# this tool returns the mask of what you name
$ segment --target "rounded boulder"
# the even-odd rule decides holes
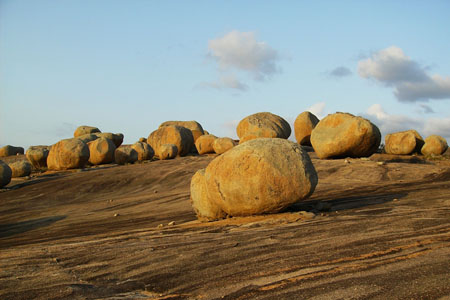
[[[448,146],[447,142],[443,137],[436,135],[431,135],[424,140],[424,144],[420,152],[424,155],[441,155],[447,150]]]
[[[49,147],[47,146],[31,146],[27,149],[26,154],[26,156],[28,160],[33,166],[35,168],[39,170],[42,169],[47,168],[47,160],[49,152]]]
[[[200,155],[208,153],[214,153],[213,143],[214,143],[217,138],[216,136],[212,135],[202,135],[195,141],[195,145],[197,150]]]
[[[320,121],[312,131],[310,141],[318,157],[322,159],[330,158],[351,157],[366,157],[371,155],[377,151],[381,141],[381,134],[377,126],[373,124],[368,120],[348,113],[337,113],[329,115]]]
[[[0,188],[2,188],[10,183],[12,176],[12,171],[10,167],[7,164],[0,160]]]
[[[9,145],[7,145],[1,148],[0,149],[0,157],[4,157],[17,155],[20,154],[24,154],[24,148],[22,147],[17,147]]]
[[[167,121],[162,123],[159,127],[160,128],[165,126],[169,126],[171,125],[184,127],[190,130],[193,136],[194,142],[200,137],[200,136],[205,134],[201,124],[196,121]]]
[[[424,140],[416,130],[409,130],[388,134],[385,138],[385,152],[388,154],[405,155],[409,155],[413,153],[420,153],[421,150],[424,144]]]
[[[90,154],[89,161],[92,165],[96,165],[112,163],[114,160],[114,156],[116,148],[112,140],[101,137],[88,143]]]
[[[305,111],[298,115],[294,123],[294,129],[296,141],[301,145],[307,146],[311,146],[310,137],[312,131],[318,123],[319,119],[315,115],[308,111]]]
[[[168,144],[174,144],[177,148],[177,152],[179,156],[183,156],[189,153],[194,145],[194,139],[191,131],[184,127],[173,125],[166,125],[168,126],[163,126],[156,130],[151,133],[148,138],[147,142],[155,151],[155,155],[161,159],[159,151],[160,151],[161,145]]]
[[[28,176],[30,175],[32,170],[32,166],[30,162],[23,160],[21,161],[17,161],[9,164],[9,166],[12,172],[12,178]]]
[[[172,159],[176,157],[178,153],[178,149],[176,145],[172,144],[164,144],[160,146],[158,150],[159,154],[159,159],[161,160]]]
[[[214,141],[213,146],[214,152],[217,154],[222,154],[236,146],[236,142],[232,139],[227,137],[222,137],[224,138],[218,138]]]
[[[81,168],[85,166],[89,159],[90,154],[88,145],[75,137],[71,139],[65,139],[60,141],[52,146],[49,152],[47,160],[47,165],[49,169],[54,170],[61,170]]]
[[[83,125],[84,126],[80,126],[75,130],[74,135],[74,137],[77,137],[88,134],[98,133],[102,132],[96,127]]]
[[[120,165],[128,164],[132,164],[138,160],[138,153],[131,146],[127,145],[126,146],[122,146],[116,149],[114,154],[115,158],[115,162]]]
[[[101,137],[109,139],[113,142],[116,147],[116,148],[120,147],[123,142],[124,136],[122,133],[116,133],[116,134],[107,132],[109,133],[94,133],[97,137]]]
[[[154,155],[154,151],[152,147],[146,143],[142,142],[137,142],[130,147],[135,150],[137,152],[138,156],[138,161],[152,160],[150,159],[152,159]]]
[[[291,132],[291,128],[288,122],[281,117],[276,115],[269,112],[261,112],[246,117],[240,121],[236,129],[239,139],[243,142],[258,138],[281,138],[285,139],[289,138]]]

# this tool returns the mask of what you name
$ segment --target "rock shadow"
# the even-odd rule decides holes
[[[65,214],[64,216],[55,216],[49,217],[30,220],[21,222],[6,224],[0,224],[0,238],[4,238],[23,233],[32,230],[48,226],[58,221],[62,220],[66,218]]]

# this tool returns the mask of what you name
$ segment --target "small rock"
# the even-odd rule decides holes
[[[120,216],[120,214],[116,213],[115,212],[114,217]]]
[[[347,159],[345,159],[344,162],[345,163],[349,164],[351,162]]]
[[[394,198],[393,201],[398,201],[398,199],[396,198]]]
[[[159,192],[157,191],[156,189],[154,192],[155,194]]]
[[[172,221],[168,223],[168,226],[174,226],[175,225],[175,221]]]
[[[315,218],[315,214],[313,212],[301,211],[299,213],[302,217],[307,219],[311,219]]]
[[[163,228],[165,226],[162,224],[160,224],[156,227],[159,228]]]
[[[381,166],[386,164],[384,163],[386,162],[381,161],[383,162],[377,162],[377,165]]]

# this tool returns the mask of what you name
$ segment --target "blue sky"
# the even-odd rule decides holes
[[[235,127],[240,119],[252,113],[267,111],[277,114],[292,122],[298,114],[309,109],[320,117],[340,110],[370,118],[385,134],[393,131],[415,128],[424,136],[439,134],[450,140],[450,1],[140,1],[0,0],[0,145],[27,146],[52,143],[71,136],[78,125],[95,125],[105,132],[121,132],[125,134],[125,143],[133,143],[140,137],[146,137],[165,120],[198,120],[205,129],[218,136],[236,136]]]

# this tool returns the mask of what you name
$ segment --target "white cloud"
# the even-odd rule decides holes
[[[407,56],[400,47],[392,46],[374,53],[370,58],[358,61],[358,72],[361,77],[369,79],[373,79],[387,86],[394,88],[394,94],[399,101],[407,102],[426,101],[430,99],[450,99],[450,77],[442,77],[439,75],[429,75],[426,68],[421,65]]]
[[[322,119],[324,116],[324,112],[326,105],[326,103],[324,102],[319,102],[314,104],[306,110],[312,113],[317,117],[320,119]]]

